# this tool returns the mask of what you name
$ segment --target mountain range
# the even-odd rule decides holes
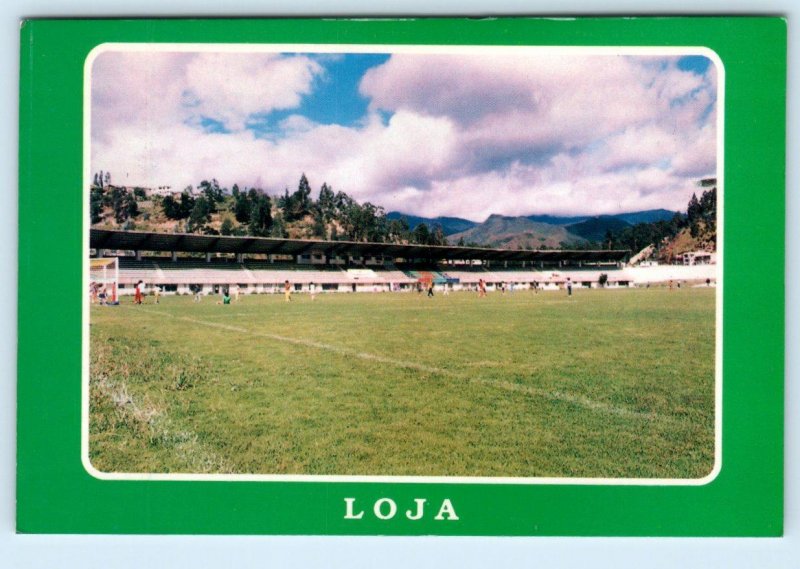
[[[485,246],[509,248],[526,248],[559,247],[570,243],[601,242],[609,230],[615,233],[626,227],[640,223],[647,223],[670,220],[677,212],[664,209],[654,209],[609,215],[589,216],[557,216],[549,215],[505,216],[494,214],[481,223],[455,217],[441,217],[431,218],[409,215],[394,211],[388,213],[386,218],[393,219],[406,218],[412,231],[421,222],[431,227],[436,224],[440,225],[449,242],[455,244],[461,241]]]

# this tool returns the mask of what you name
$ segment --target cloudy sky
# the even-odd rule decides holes
[[[323,182],[356,198],[406,213],[426,216],[451,215],[482,222],[489,214],[602,214],[658,208],[684,210],[699,178],[716,175],[716,69],[702,56],[675,57],[522,53],[421,54],[201,53],[106,51],[97,56],[91,70],[91,171],[110,171],[113,184],[184,187],[215,176],[223,186],[257,186],[273,194],[296,189],[300,175],[305,172],[316,194]]]

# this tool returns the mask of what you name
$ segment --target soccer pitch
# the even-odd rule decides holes
[[[569,298],[565,292],[490,293],[486,299],[467,292],[429,298],[415,293],[320,294],[314,302],[306,295],[295,295],[289,304],[279,295],[244,296],[233,305],[218,305],[217,298],[165,297],[135,307],[127,297],[119,307],[91,306],[89,450],[92,465],[100,471],[123,473],[199,473],[648,478],[701,478],[712,470],[714,459],[715,288],[680,289],[578,290]]]

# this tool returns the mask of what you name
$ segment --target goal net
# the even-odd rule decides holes
[[[111,258],[96,258],[90,259],[90,292],[93,302],[98,298],[101,292],[105,291],[107,301],[116,303],[117,299],[119,276],[119,269],[118,260],[115,256]]]

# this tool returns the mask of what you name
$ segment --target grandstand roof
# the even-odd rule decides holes
[[[471,247],[391,244],[364,242],[287,239],[241,236],[218,236],[96,229],[90,229],[90,247],[96,249],[128,250],[133,251],[170,251],[204,253],[229,253],[295,255],[313,253],[321,253],[327,256],[336,255],[363,256],[382,255],[407,259],[423,259],[440,260],[451,259],[468,260],[557,261],[562,260],[585,261],[620,261],[630,254],[629,250],[519,250]]]

